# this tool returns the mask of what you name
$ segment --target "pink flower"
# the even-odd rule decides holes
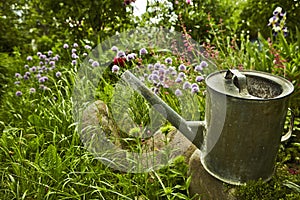
[[[186,1],[187,4],[191,4],[192,3],[191,0],[186,0]]]

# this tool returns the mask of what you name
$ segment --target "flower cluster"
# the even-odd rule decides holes
[[[269,19],[269,22],[268,26],[272,26],[272,31],[274,36],[277,36],[278,32],[282,31],[283,32],[285,37],[287,36],[288,32],[286,25],[286,13],[281,7],[277,7],[273,12],[273,16]]]
[[[124,0],[124,3],[123,3],[125,6],[130,5],[130,4],[135,2],[137,0]]]
[[[60,60],[60,56],[57,54],[53,57],[53,53],[50,49],[48,52],[43,54],[44,53],[39,52],[34,56],[28,56],[27,59],[27,64],[24,65],[25,72],[23,74],[21,73],[15,73],[15,77],[16,81],[15,80],[14,84],[17,85],[19,90],[16,91],[15,95],[17,96],[21,96],[26,93],[33,94],[34,92],[35,94],[38,89],[41,90],[48,90],[47,84],[49,81],[49,77],[53,75],[57,78],[61,77],[62,73],[60,71],[56,70],[56,63]],[[29,89],[26,87],[27,86],[29,86]],[[27,91],[25,91],[26,89],[27,88]]]
[[[139,49],[139,56],[134,53],[130,53],[126,55],[123,51],[118,50],[115,46],[110,49],[116,52],[116,56],[114,60],[114,64],[110,70],[114,73],[120,73],[120,67],[124,66],[130,61],[138,61],[136,65],[132,67],[136,76],[147,85],[152,88],[152,91],[157,94],[165,88],[171,88],[175,90],[174,94],[179,97],[185,93],[182,91],[189,91],[193,94],[200,92],[199,83],[204,80],[202,73],[204,68],[208,67],[208,63],[206,61],[202,61],[199,65],[194,66],[184,63],[175,64],[179,62],[173,57],[167,57],[165,56],[159,57],[158,61],[154,63],[147,63],[147,58],[142,56],[147,56],[147,54],[151,57],[146,48]],[[182,61],[181,59],[178,60]]]

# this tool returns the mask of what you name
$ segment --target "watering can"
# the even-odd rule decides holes
[[[187,121],[183,118],[155,94],[141,81],[128,70],[123,73],[122,78],[135,90],[142,94],[147,101],[153,105],[160,105],[164,112],[164,117],[174,126],[201,151],[200,159],[202,164],[206,171],[216,178],[226,183],[237,185],[243,184],[251,180],[260,180],[267,181],[272,177],[275,167],[276,156],[281,142],[287,140],[291,135],[293,127],[293,117],[291,118],[290,129],[283,137],[282,134],[288,109],[288,100],[294,89],[293,85],[287,79],[267,73],[255,71],[239,71],[234,69],[215,72],[207,76],[205,80],[207,86],[205,117],[205,121]]]

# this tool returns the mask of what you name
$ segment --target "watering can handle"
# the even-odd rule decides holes
[[[291,112],[291,117],[290,121],[289,130],[286,134],[281,137],[281,142],[283,142],[287,140],[291,137],[293,131],[294,123],[295,114],[294,113],[291,108],[287,109]]]
[[[225,79],[231,79],[235,82],[237,83],[237,88],[238,86],[240,95],[245,96],[249,96],[249,94],[247,88],[247,83],[246,76],[241,73],[240,72],[239,70],[235,69],[228,69],[225,75]]]

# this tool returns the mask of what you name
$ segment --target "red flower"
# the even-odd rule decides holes
[[[118,57],[120,58],[115,57],[113,63],[116,65],[123,67],[125,66],[126,58],[124,57]]]

